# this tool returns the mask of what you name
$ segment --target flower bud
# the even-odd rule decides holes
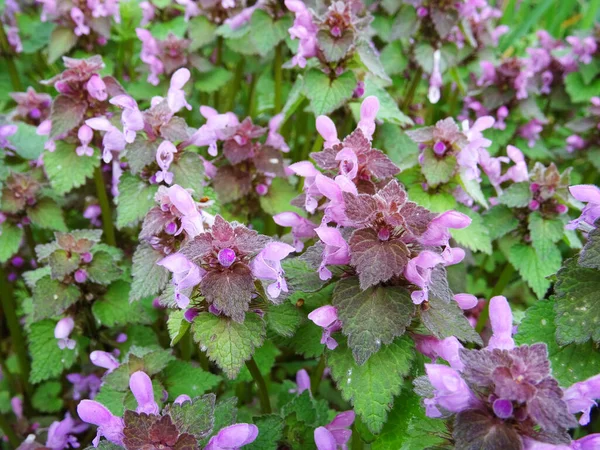
[[[218,254],[218,259],[220,264],[224,267],[230,267],[234,262],[236,258],[236,254],[235,254],[234,250],[233,250],[229,248],[224,248],[226,249],[221,249]]]
[[[539,209],[540,207],[540,203],[536,200],[531,200],[529,203],[529,209],[533,211],[535,211]]]
[[[103,101],[107,100],[108,96],[106,89],[106,86],[104,82],[101,77],[97,75],[93,75],[86,84],[86,88],[91,97],[95,98],[96,100]]]
[[[556,212],[561,215],[566,213],[568,211],[568,207],[567,206],[563,204],[560,204],[556,206]]]
[[[89,252],[83,252],[80,257],[82,262],[86,264],[90,263],[92,261],[93,257],[93,255]]]
[[[262,184],[257,185],[255,189],[258,195],[263,196],[267,194],[268,190],[268,186],[264,184],[260,183]]]
[[[87,279],[87,273],[86,271],[82,269],[79,269],[75,272],[74,277],[75,281],[80,284],[83,283],[85,283]]]

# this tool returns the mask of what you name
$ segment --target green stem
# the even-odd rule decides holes
[[[186,361],[190,361],[192,355],[193,349],[192,334],[188,332],[181,340],[180,342],[181,358]]]
[[[112,219],[112,214],[102,172],[100,167],[95,168],[94,176],[98,199],[100,204],[102,217],[102,224],[106,242],[112,246],[116,246],[116,239]]]
[[[359,434],[355,423],[352,427],[352,435],[351,446],[351,450],[361,450],[364,448],[364,444]]]
[[[223,39],[220,35],[217,39],[216,50],[215,66],[219,68],[222,64],[222,55]],[[220,111],[220,94],[218,89],[214,94],[214,108]]]
[[[269,396],[265,381],[253,357],[250,360],[246,361],[246,366],[249,370],[257,386],[258,390],[259,398],[261,406],[261,410],[263,414],[271,414],[271,408]]]
[[[321,380],[322,380],[324,371],[326,367],[326,359],[324,354],[322,354],[318,364],[315,368],[312,374],[311,381],[311,390],[314,396],[317,394]]]
[[[2,24],[0,24],[0,47],[1,53],[6,64],[6,69],[8,70],[12,85],[14,90],[20,92],[24,91],[20,78],[14,59],[14,53],[8,41],[8,39]]]
[[[254,117],[252,116],[254,116],[253,112],[255,104],[255,95],[257,78],[253,73],[249,88],[248,99],[246,111],[246,116]]]
[[[491,298],[496,296],[501,295],[511,279],[515,271],[514,267],[509,263],[507,262],[499,278],[492,291]],[[485,327],[489,318],[489,300],[485,305],[478,319],[476,326],[476,332],[481,333]]]
[[[6,418],[3,414],[0,414],[0,428],[3,432],[6,437],[8,438],[9,442],[13,448],[17,448],[19,446],[20,442],[15,432]]]
[[[25,227],[24,225],[25,238],[26,242],[31,254],[31,257],[35,259],[36,257],[35,246],[36,248],[35,240],[30,225],[26,225]]]
[[[282,101],[282,81],[283,77],[282,66],[283,64],[282,59],[282,55],[283,51],[282,42],[276,46],[275,52],[274,65],[275,96],[275,114],[279,113],[282,109],[283,106]]]
[[[208,358],[205,352],[200,349],[200,347],[198,347],[198,358],[200,365],[204,371],[209,372],[210,372],[210,363]]]
[[[242,58],[237,65],[235,74],[234,79],[231,85],[230,94],[228,98],[228,102],[226,107],[225,107],[224,111],[232,111],[234,107],[235,103],[235,99],[237,94],[240,89],[241,81],[244,74],[245,58]]]
[[[417,88],[422,78],[423,70],[419,67],[416,71],[414,76],[409,86],[407,94],[404,99],[402,106],[402,112],[408,113],[414,97]]]
[[[22,332],[22,328],[16,313],[16,305],[14,299],[12,285],[8,281],[2,268],[0,266],[0,300],[2,308],[10,334],[13,350],[17,356],[19,364],[22,384],[25,392],[30,393],[29,377],[30,365],[25,344],[25,339]]]

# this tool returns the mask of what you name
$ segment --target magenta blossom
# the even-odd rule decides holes
[[[75,325],[74,321],[71,317],[67,317],[58,321],[54,331],[55,338],[58,340],[58,347],[61,349],[69,348],[67,349],[73,350],[76,345],[76,341],[69,338],[70,335]]]
[[[355,412],[350,410],[339,414],[328,424],[324,427],[318,427],[314,432],[314,439],[318,450],[334,450],[338,449],[343,450],[347,450],[347,444],[352,435],[352,431],[350,428],[354,422],[355,418]]]
[[[117,445],[123,445],[123,434],[124,424],[122,419],[113,415],[104,405],[92,400],[82,400],[77,407],[77,412],[80,418],[85,422],[98,426],[97,433],[93,441],[94,447],[97,447],[102,436],[111,442]]]
[[[81,433],[87,429],[88,425],[75,420],[71,417],[69,413],[66,413],[65,418],[61,421],[56,421],[52,423],[48,429],[48,435],[46,443],[46,447],[53,450],[62,450],[69,447],[75,448],[79,448],[79,443],[76,437],[72,435]]]
[[[452,368],[459,371],[463,369],[464,365],[460,359],[459,352],[463,346],[456,337],[452,336],[441,340],[433,336],[419,335],[415,335],[414,338],[416,344],[416,348],[419,352],[428,357],[434,362],[435,362],[438,357],[448,362]]]
[[[294,247],[284,243],[276,242],[271,242],[265,246],[254,259],[251,266],[254,276],[262,280],[269,280],[276,281],[267,287],[267,292],[270,297],[274,299],[278,298],[281,292],[288,292],[287,284],[284,276],[284,272],[280,262],[291,253],[295,251]]]
[[[90,353],[90,360],[95,366],[107,369],[106,373],[110,373],[114,370],[119,367],[119,363],[114,356],[107,352],[103,351],[94,351]]]
[[[590,422],[590,414],[593,407],[597,406],[596,399],[600,399],[600,375],[596,375],[584,381],[576,383],[564,391],[564,399],[567,404],[570,413],[575,414],[581,412],[583,413],[579,420],[580,425],[585,426]]]
[[[307,62],[307,58],[315,57],[317,54],[317,37],[318,27],[313,21],[312,14],[302,0],[285,0],[286,7],[295,14],[294,24],[288,31],[292,39],[299,39],[298,51],[292,60],[292,66],[297,66],[304,68]]]
[[[111,124],[109,120],[104,117],[97,117],[85,121],[86,125],[95,130],[104,131],[105,133],[103,139],[103,153],[102,157],[104,162],[107,163],[111,162],[113,158],[113,152],[120,152],[126,147],[126,141],[124,135],[115,126]]]
[[[190,261],[183,255],[179,253],[174,253],[158,261],[157,264],[166,268],[173,273],[173,283],[175,286],[175,300],[178,306],[183,309],[187,308],[190,302],[189,296],[182,293],[199,284],[203,276],[205,271]]]
[[[159,408],[154,399],[154,394],[151,379],[144,371],[137,371],[131,375],[129,382],[130,389],[138,404],[136,412],[155,415],[159,413]]]
[[[252,424],[240,423],[223,428],[214,436],[210,440],[204,450],[236,450],[255,441],[258,435],[258,428]]]
[[[512,338],[513,325],[512,324],[512,312],[506,298],[502,296],[497,296],[490,299],[489,308],[489,315],[493,334],[488,343],[487,350],[499,349],[512,350],[515,346],[514,341]]]
[[[451,412],[459,412],[477,405],[479,403],[476,397],[457,371],[453,368],[437,364],[425,364],[425,369],[428,377],[434,389],[434,397],[431,399],[425,399],[426,413],[428,417],[441,417],[442,415],[437,406]]]
[[[296,377],[296,383],[297,387],[288,391],[291,393],[296,393],[299,395],[306,391],[310,392],[310,378],[307,371],[304,369],[302,369],[297,372]]]
[[[275,223],[284,227],[291,227],[294,240],[294,245],[297,252],[301,252],[304,247],[303,239],[311,238],[316,236],[315,229],[317,225],[305,218],[294,212],[283,212],[272,217]]]
[[[350,263],[350,252],[348,244],[342,236],[339,229],[321,225],[320,227],[315,229],[315,231],[325,246],[323,252],[323,257],[319,269],[319,275],[322,280],[326,280],[332,278],[332,272],[325,266],[330,265],[344,265]]]
[[[572,221],[567,225],[567,229],[574,229],[581,227],[585,231],[589,231],[595,227],[595,223],[600,217],[600,188],[594,185],[576,185],[570,187],[569,190],[572,196],[579,201],[587,203],[583,209],[580,217]]]
[[[321,340],[321,344],[325,344],[329,350],[335,349],[338,345],[337,341],[331,337],[331,334],[340,330],[341,330],[341,323],[337,315],[337,309],[330,305],[326,305],[313,310],[308,316],[309,320],[313,321],[319,327],[323,328],[323,332]]]

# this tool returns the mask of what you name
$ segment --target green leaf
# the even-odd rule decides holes
[[[33,224],[43,228],[59,231],[67,231],[67,227],[65,223],[62,210],[55,201],[49,198],[43,198],[32,207],[27,209],[27,214]]]
[[[454,175],[457,165],[456,157],[451,155],[440,158],[436,156],[431,147],[427,147],[423,153],[422,167],[422,171],[428,183],[431,187],[435,187],[442,183],[447,183]]]
[[[111,387],[106,384],[103,384],[100,389],[94,400],[100,403],[110,410],[112,414],[118,416],[122,416],[124,412],[125,408],[124,404],[127,392],[123,391],[118,391]]]
[[[168,412],[177,428],[180,433],[188,433],[193,435],[198,439],[202,439],[210,433],[213,427],[214,420],[215,394],[206,394],[205,396],[193,398],[191,402],[185,402],[182,404],[171,404],[168,408]]]
[[[391,85],[391,81],[392,81],[386,72],[379,55],[377,55],[369,43],[365,40],[361,40],[356,47],[359,58],[371,74]]]
[[[121,178],[119,184],[119,188],[120,194],[118,198],[116,227],[120,229],[130,226],[135,226],[155,204],[154,196],[158,189],[158,185],[149,185],[136,176],[124,173]]]
[[[537,212],[532,212],[528,218],[528,227],[533,247],[542,258],[555,247],[555,243],[562,239],[564,232],[564,223],[559,219],[545,219]]]
[[[80,255],[76,253],[69,253],[64,250],[58,249],[50,255],[47,261],[51,268],[51,279],[62,280],[67,275],[71,274],[76,270],[77,270],[80,264]]]
[[[334,290],[332,304],[337,308],[338,316],[342,323],[342,332],[348,336],[348,344],[358,365],[362,365],[384,345],[391,344],[395,338],[403,335],[414,314],[415,307],[411,299],[410,292],[402,287],[383,287],[377,286],[362,290],[356,277],[339,280]]]
[[[542,258],[533,247],[522,244],[517,244],[510,248],[508,257],[509,261],[519,272],[521,276],[531,288],[538,298],[543,298],[551,284],[547,277],[557,272],[560,267],[562,259],[560,252],[557,247],[550,247],[549,251]]]
[[[287,283],[295,290],[303,292],[315,292],[321,289],[325,285],[325,281],[321,280],[315,268],[314,268],[304,259],[296,257],[292,257],[282,260],[282,267],[284,270]]]
[[[42,22],[36,17],[29,16],[24,14],[17,15],[17,21],[24,54],[32,54],[46,47],[49,43],[52,32],[55,27],[55,24],[51,22]]]
[[[167,38],[169,34],[173,34],[180,39],[183,39],[188,28],[189,23],[185,21],[185,17],[181,15],[170,20],[164,21],[153,21],[150,30],[151,33],[154,38],[159,40],[163,40]]]
[[[196,16],[189,21],[188,36],[191,41],[190,48],[189,46],[190,51],[194,51],[212,42],[216,37],[215,33],[217,26],[208,20],[208,18],[204,16]]]
[[[204,171],[204,166],[198,154],[189,151],[183,153],[176,163],[172,164],[170,169],[174,175],[174,179],[173,183],[181,186],[186,189],[192,189],[195,198],[199,198],[203,195]]]
[[[216,434],[221,429],[236,423],[237,411],[237,397],[233,397],[224,400],[220,400],[216,405],[214,409],[214,424],[211,433],[200,441],[200,448],[205,448],[205,447],[212,436]]]
[[[418,156],[419,154],[418,145],[411,139],[397,126],[391,123],[385,123],[378,128],[378,134],[381,138],[383,142],[383,151],[387,154],[390,159],[395,164],[402,170],[415,166],[418,162]]]
[[[574,258],[567,261],[557,274],[557,282],[555,286],[555,303],[557,334],[556,332],[557,341],[561,344],[577,343],[582,344],[591,339],[596,343],[600,342],[600,293],[600,270],[581,267],[577,264],[577,260]]]
[[[596,228],[588,234],[588,238],[587,242],[581,252],[579,257],[578,262],[581,267],[600,269],[600,228]]]
[[[167,327],[171,340],[170,345],[172,347],[178,343],[191,327],[191,323],[187,321],[184,317],[184,310],[174,310],[169,313],[169,316],[167,322]]]
[[[132,276],[133,278],[130,300],[133,301],[146,297],[159,294],[166,286],[170,277],[170,272],[165,268],[156,264],[156,263],[165,256],[146,243],[140,243],[137,248],[133,256]]]
[[[255,417],[252,422],[258,427],[259,431],[257,439],[254,442],[244,446],[244,450],[272,450],[278,448],[278,442],[281,438],[283,430],[283,422],[281,417],[275,414],[272,414]]]
[[[17,133],[7,139],[14,147],[17,154],[23,158],[30,160],[36,160],[44,152],[44,145],[47,139],[46,136],[42,136],[38,135],[34,126],[21,122],[17,122],[18,129]]]
[[[32,298],[33,304],[33,310],[32,317],[34,321],[45,319],[62,314],[68,308],[74,304],[79,300],[81,293],[80,289],[76,285],[72,284],[66,285],[57,280],[54,280],[49,277],[44,277],[36,283]]]
[[[474,342],[482,345],[483,343],[479,335],[470,324],[462,311],[455,302],[447,303],[439,299],[434,296],[430,296],[427,309],[421,310],[421,319],[425,327],[435,336],[442,339],[453,336],[464,342]]]
[[[530,344],[542,342],[547,344],[549,357],[551,364],[553,377],[557,379],[560,385],[566,388],[576,382],[582,381],[595,375],[600,372],[600,353],[595,345],[591,342],[561,346],[556,342],[555,310],[554,312],[555,302],[551,300],[542,300],[527,309],[525,316],[521,321],[518,328],[518,332],[514,337],[517,345]]]
[[[8,222],[0,223],[0,263],[4,263],[18,251],[23,237],[24,232],[23,229],[16,226]]]
[[[265,336],[265,323],[259,316],[253,313],[246,313],[244,323],[239,323],[225,317],[216,316],[210,313],[201,313],[196,317],[192,326],[195,341],[202,347],[206,348],[207,354],[226,374],[231,379],[235,378],[245,361],[251,358],[256,348],[262,344]]]
[[[443,436],[447,436],[446,424],[443,420],[430,418],[425,415],[425,409],[421,404],[421,397],[414,393],[410,387],[406,387],[401,396],[396,399],[394,408],[390,411],[388,420],[375,441],[371,445],[372,450],[387,450],[391,449],[406,450],[424,450],[430,448],[435,448],[446,442]]]
[[[289,211],[296,208],[290,205],[290,203],[298,194],[295,188],[286,180],[282,178],[275,178],[272,183],[267,194],[260,197],[260,204],[263,211],[272,216],[279,213]]]
[[[463,205],[459,205],[456,210],[469,216],[472,220],[471,224],[467,227],[462,229],[452,229],[451,232],[452,237],[461,245],[466,247],[474,251],[481,251],[487,254],[492,254],[492,240],[482,218],[479,214]]]
[[[304,356],[307,358],[315,358],[323,354],[326,345],[320,343],[322,333],[322,329],[311,322],[306,322],[298,328],[297,333],[290,339],[290,346],[294,348],[295,352]]]
[[[466,175],[466,171],[462,168],[459,172],[459,180],[460,184],[463,189],[473,200],[481,205],[487,209],[489,206],[484,194],[483,194],[480,183],[475,179],[471,179]]]
[[[317,34],[318,47],[322,51],[326,61],[329,62],[337,62],[342,60],[348,53],[354,42],[354,32],[347,30],[339,37],[335,37],[327,30],[320,30]]]
[[[284,16],[282,20],[274,21],[268,13],[260,9],[256,9],[252,15],[250,22],[250,31],[249,36],[258,54],[264,56],[274,49],[276,45],[284,39],[287,34],[287,30],[291,25],[289,16]]]
[[[60,395],[62,388],[61,383],[56,381],[50,381],[41,384],[37,387],[31,399],[33,407],[42,412],[51,413],[59,412],[63,406],[63,401]]]
[[[597,95],[600,90],[600,78],[595,79],[589,83],[585,83],[583,76],[580,72],[574,72],[569,74],[565,78],[565,88],[572,101],[576,103],[589,103],[591,98]]]
[[[129,392],[129,380],[131,375],[137,371],[144,371],[147,375],[151,376],[156,374],[163,370],[169,363],[175,359],[170,350],[165,350],[161,348],[131,346],[130,352],[120,366],[112,372],[105,375],[104,380],[105,384],[118,391]],[[128,332],[128,341],[131,337]]]
[[[70,51],[75,45],[78,39],[71,28],[61,27],[53,28],[50,38],[50,42],[48,46],[48,63],[52,64],[59,58]]]
[[[344,104],[347,100],[351,98],[356,85],[356,78],[353,72],[348,70],[338,77],[332,80],[325,74],[317,69],[312,69],[305,75],[304,86],[304,94],[310,100],[312,109],[315,115],[329,114]]]
[[[520,207],[527,207],[532,198],[532,195],[530,190],[530,186],[528,182],[521,182],[510,185],[498,198],[498,202],[507,206],[519,208]]]
[[[63,370],[68,369],[75,363],[77,355],[77,348],[73,350],[67,349],[60,349],[54,336],[54,331],[57,321],[47,319],[33,324],[32,323],[30,332],[28,336],[29,342],[29,353],[32,360],[30,376],[30,382],[35,384],[48,379],[56,377],[62,374]]]
[[[504,205],[496,205],[485,213],[483,216],[483,220],[485,225],[488,230],[491,239],[494,240],[499,238],[516,229],[519,225],[519,221],[513,214],[511,209]]]
[[[102,298],[95,300],[92,306],[92,312],[100,324],[109,327],[123,326],[129,324],[151,324],[156,317],[155,312],[151,306],[148,306],[141,302],[130,303],[129,298],[130,284],[123,281],[117,281],[110,286]]]
[[[266,319],[268,328],[281,336],[289,337],[293,336],[295,331],[301,323],[302,317],[299,308],[287,302],[280,305],[270,305],[266,313]]]
[[[317,400],[312,397],[308,391],[306,391],[301,394],[293,397],[291,401],[290,401],[281,408],[281,415],[285,417],[294,414],[298,420],[308,425],[315,427],[326,422],[328,413],[328,406],[326,401],[322,399]]]
[[[93,258],[87,269],[88,276],[91,281],[98,284],[108,285],[119,278],[123,272],[117,265],[113,257],[109,253],[102,251],[94,253]]]
[[[387,419],[387,413],[393,407],[394,397],[400,393],[404,377],[409,373],[414,356],[413,341],[405,336],[395,340],[392,344],[384,346],[365,363],[361,366],[357,365],[350,349],[342,343],[335,350],[327,353],[327,362],[337,386],[340,390],[344,399],[351,402],[356,413],[361,416],[370,431],[374,433],[380,432]]]
[[[78,156],[75,151],[75,146],[62,141],[56,141],[56,150],[53,152],[48,152],[44,154],[44,166],[51,184],[57,194],[64,194],[76,188],[85,184],[87,178],[92,177],[95,168],[100,166],[100,158],[96,149],[93,156]]]
[[[257,349],[253,357],[261,373],[264,377],[268,376],[275,363],[276,357],[280,355],[281,351],[277,347],[272,341],[268,340],[261,347]],[[244,365],[236,379],[236,381],[242,381],[251,382],[253,379],[248,369]]]
[[[389,44],[381,51],[380,58],[382,64],[387,74],[391,76],[400,74],[405,70],[408,64],[408,59],[406,54],[405,54],[400,41],[394,41]]]
[[[180,395],[185,394],[193,398],[197,397],[214,388],[220,383],[221,377],[206,371],[199,367],[195,367],[191,362],[177,360],[169,363],[162,373],[162,379],[165,387],[169,395],[169,400],[172,401]]]
[[[220,67],[216,67],[216,68],[208,72],[202,74],[197,80],[194,85],[197,90],[201,92],[211,93],[219,90],[229,83],[233,75],[231,72],[224,68]]]

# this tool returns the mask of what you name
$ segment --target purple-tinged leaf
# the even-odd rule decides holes
[[[600,228],[597,227],[592,231],[588,234],[588,240],[581,252],[579,258],[578,262],[581,267],[597,269],[600,269]],[[600,226],[600,222],[596,225]]]
[[[563,399],[563,391],[558,384],[553,378],[547,378],[535,386],[537,390],[534,398],[527,403],[528,412],[530,417],[540,426],[546,431],[557,432],[565,429],[577,427],[577,422],[573,414],[569,413],[567,406]]]
[[[326,170],[333,170],[338,167],[339,163],[335,158],[337,154],[342,148],[342,146],[338,144],[333,147],[334,148],[329,147],[320,152],[315,152],[310,154],[310,156],[317,164],[321,169]]]
[[[489,450],[522,450],[523,446],[520,438],[517,432],[511,426],[481,410],[468,410],[459,413],[455,418],[453,436],[455,440],[456,448],[474,450],[484,449]]]
[[[360,280],[360,285],[363,290],[369,287],[389,280],[395,276],[401,275],[407,263],[410,256],[410,252],[404,243],[399,239],[381,240],[378,236],[377,230],[369,229],[361,229],[355,231],[352,235],[349,242],[351,253],[351,264],[355,267]]]
[[[213,270],[208,272],[203,278],[201,282],[201,291],[207,301],[220,310],[225,315],[240,323],[244,321],[245,312],[248,310],[254,288],[254,279],[249,267],[242,263],[237,263],[230,267],[222,270]]]
[[[424,326],[437,338],[442,339],[452,336],[456,337],[463,342],[473,342],[482,345],[483,343],[480,336],[472,327],[462,311],[454,301],[447,303],[446,301],[439,299],[430,292],[430,297],[428,302],[421,307],[421,320]]]
[[[72,130],[81,123],[88,106],[86,102],[80,99],[64,95],[58,95],[52,103],[50,119],[52,123],[50,138],[55,138]]]

